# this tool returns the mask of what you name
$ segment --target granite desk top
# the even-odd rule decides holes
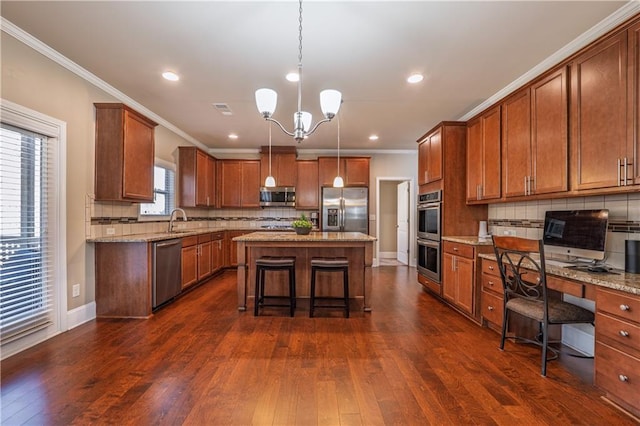
[[[622,270],[612,269],[609,273],[597,272],[592,272],[571,267],[565,267],[548,264],[545,264],[545,269],[547,274],[608,288],[636,295],[640,295],[640,274],[627,273]],[[496,257],[492,252],[478,255],[482,258],[495,261]]]
[[[283,241],[295,243],[296,242],[372,242],[377,240],[377,238],[358,232],[312,232],[307,235],[299,235],[294,232],[255,232],[233,238],[234,241],[245,242],[283,242]]]
[[[477,246],[488,245],[493,245],[492,241],[491,236],[484,238],[480,238],[477,236],[446,236],[441,238],[444,241],[454,242],[464,244]]]

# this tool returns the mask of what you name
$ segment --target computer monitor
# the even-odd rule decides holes
[[[596,210],[578,210],[546,211],[545,216],[543,239],[545,254],[562,254],[567,256],[601,260],[605,258],[605,249],[609,210],[604,209]]]

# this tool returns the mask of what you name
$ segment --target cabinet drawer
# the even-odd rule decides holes
[[[596,340],[605,342],[616,348],[626,352],[634,351],[640,355],[640,325],[636,325],[610,316],[599,312],[596,317]]]
[[[212,233],[211,236],[212,241],[214,241],[224,239],[224,232],[214,232],[216,233]]]
[[[640,323],[640,297],[638,296],[628,295],[608,290],[601,289],[599,288],[596,294],[596,306],[598,311],[605,312],[628,321],[636,322]]]
[[[206,233],[208,234],[202,234],[197,236],[197,240],[199,244],[211,241],[212,234],[210,233]]]
[[[581,283],[575,281],[571,281],[560,278],[555,277],[548,274],[546,276],[548,288],[577,297],[581,298],[585,298],[585,285]]]
[[[502,281],[500,277],[496,277],[495,275],[491,275],[483,273],[482,276],[482,284],[483,290],[497,293],[501,295],[503,294],[503,290]]]
[[[182,247],[187,247],[195,245],[198,243],[198,237],[196,236],[188,236],[190,237],[186,237],[182,238]]]
[[[625,403],[633,407],[640,407],[640,359],[628,355],[598,341],[595,350],[595,384],[600,387]]]
[[[470,245],[451,242],[445,240],[444,245],[444,252],[447,253],[473,259],[474,257],[474,247]]]
[[[481,302],[482,306],[482,317],[483,319],[500,326],[502,326],[503,314],[503,299],[500,297],[492,293],[486,291],[482,291],[482,298]]]
[[[500,279],[500,274],[498,266],[496,261],[484,259],[482,261],[482,273],[484,273],[496,276]]]

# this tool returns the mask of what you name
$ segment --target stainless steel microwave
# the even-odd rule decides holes
[[[260,206],[265,207],[295,207],[295,187],[260,187]]]

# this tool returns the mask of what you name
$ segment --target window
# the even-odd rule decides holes
[[[44,328],[52,323],[53,287],[54,276],[52,267],[54,254],[52,235],[48,231],[48,222],[50,218],[50,207],[48,196],[51,191],[51,177],[52,146],[48,137],[2,123],[0,129],[0,268],[0,324],[1,340],[3,344],[32,331]]]
[[[154,202],[140,204],[140,216],[169,216],[175,205],[175,172],[170,166],[156,165],[154,168]]]

